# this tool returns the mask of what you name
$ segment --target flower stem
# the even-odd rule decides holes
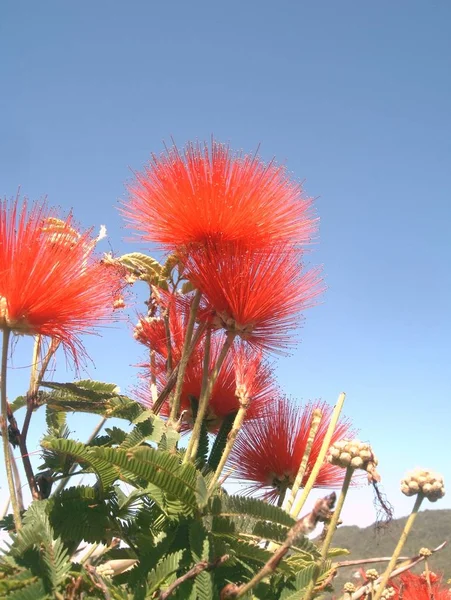
[[[303,457],[296,477],[292,487],[291,492],[287,500],[285,508],[286,512],[290,513],[294,500],[298,492],[303,480],[305,472],[307,467],[313,444],[316,435],[322,418],[322,411],[318,409],[313,410],[309,433]]]
[[[179,416],[180,402],[185,373],[190,356],[191,344],[197,311],[200,303],[201,295],[201,291],[197,289],[191,305],[189,319],[187,325],[183,348],[179,366],[177,378],[170,416],[170,420],[175,422]]]
[[[235,417],[232,428],[227,438],[227,441],[220,460],[209,486],[209,492],[212,492],[220,476],[234,445],[238,434],[244,421],[248,407],[248,403],[242,403]]]
[[[345,477],[342,486],[341,492],[337,502],[336,507],[329,522],[326,536],[321,549],[321,556],[317,564],[316,574],[311,581],[302,600],[309,600],[313,597],[316,581],[326,561],[331,542],[336,529],[352,477],[354,470],[352,467],[347,467]]]
[[[301,496],[292,509],[290,513],[295,519],[302,509],[308,496],[312,489],[320,470],[323,465],[325,457],[330,445],[332,437],[334,432],[346,397],[345,393],[341,393],[336,404],[332,414],[328,429],[327,430],[321,448],[314,466]]]
[[[203,387],[199,401],[198,409],[196,418],[189,443],[184,458],[184,462],[194,459],[197,452],[202,425],[208,406],[212,391],[224,361],[229,350],[232,345],[236,335],[234,332],[227,332],[225,341],[222,348],[215,365],[207,381],[204,378],[203,384],[206,381],[206,383]],[[208,367],[204,362],[204,376],[205,378]]]
[[[374,596],[374,600],[380,600],[382,594],[396,565],[399,556],[409,534],[424,498],[424,494],[420,493],[417,496],[413,509],[406,522],[396,547],[393,553],[390,561],[382,577]]]
[[[41,354],[42,344],[42,336],[36,335],[34,344],[29,388],[27,396],[27,409],[21,433],[18,434],[18,438],[22,461],[25,472],[31,493],[34,500],[41,500],[41,494],[37,485],[30,459],[26,443],[29,426],[32,414],[35,407],[36,394],[47,369],[51,359],[59,347],[60,342],[52,340],[44,358],[42,359],[40,368],[38,368]]]
[[[20,530],[22,525],[20,511],[16,495],[12,467],[11,463],[12,459],[9,446],[7,419],[7,389],[6,385],[7,369],[7,358],[10,335],[10,329],[3,329],[2,355],[1,362],[1,383],[0,387],[1,405],[1,428],[5,465],[7,479],[11,504],[13,511],[13,515],[16,531]]]

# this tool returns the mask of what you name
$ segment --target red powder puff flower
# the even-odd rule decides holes
[[[175,146],[159,157],[153,156],[150,164],[130,187],[130,200],[122,212],[141,233],[145,240],[156,242],[170,250],[207,241],[235,241],[245,239],[251,248],[255,248],[282,242],[307,243],[316,229],[316,220],[311,217],[311,199],[303,199],[300,185],[290,181],[284,168],[271,163],[267,166],[256,156],[245,156],[233,154],[228,147],[213,141],[211,150],[206,145],[188,144],[182,153]]]
[[[434,600],[451,600],[451,594],[449,590],[442,585],[442,578],[432,573],[430,575],[431,589],[432,595],[429,591],[427,581],[425,575],[417,575],[408,571],[388,583],[394,587],[396,594],[393,600],[429,600],[433,597]]]
[[[76,351],[82,350],[79,335],[91,332],[94,325],[111,317],[114,299],[120,288],[120,273],[114,269],[108,269],[92,256],[96,240],[92,239],[91,232],[81,233],[75,229],[71,217],[64,221],[59,220],[47,207],[34,205],[29,211],[25,200],[19,207],[19,198],[11,204],[0,200],[0,329],[8,329],[19,334],[48,336],[59,341],[76,357]]]
[[[234,469],[234,478],[250,483],[246,490],[250,493],[263,490],[264,497],[271,501],[275,500],[282,490],[292,486],[303,458],[308,437],[313,411],[317,408],[321,409],[323,417],[313,444],[304,478],[300,487],[305,485],[317,458],[330,421],[332,408],[324,403],[309,404],[302,408],[284,398],[279,398],[269,406],[264,418],[247,423],[241,431],[235,443],[229,462]],[[323,488],[340,487],[345,474],[344,470],[325,462],[319,473],[314,487]],[[332,442],[353,435],[350,421],[340,420],[332,438]]]
[[[312,305],[312,301],[322,290],[318,269],[303,273],[299,261],[298,252],[291,247],[253,251],[249,251],[244,244],[235,244],[210,244],[205,247],[194,250],[187,259],[187,273],[194,285],[201,290],[208,310],[214,314],[214,325],[234,332],[256,348],[277,351],[290,342],[289,331],[298,325],[300,317],[299,312]]]
[[[249,400],[249,405],[245,419],[250,420],[260,417],[264,412],[267,405],[278,393],[271,369],[262,359],[261,354],[254,352],[250,349],[239,346],[231,351],[226,357],[213,388],[207,411],[206,421],[209,431],[216,431],[225,417],[238,411],[240,406],[237,390],[238,386],[245,386]],[[181,399],[181,410],[185,411],[183,425],[185,431],[191,429],[193,422],[191,400],[199,400],[202,381],[204,345],[203,341],[190,358],[184,378]],[[210,370],[215,364],[224,341],[223,336],[212,337],[210,355]],[[136,399],[147,406],[151,406],[151,399],[148,390],[148,386],[142,386],[135,391]],[[157,374],[158,386],[161,390],[167,381],[165,371],[160,369]],[[161,410],[162,416],[168,416],[170,411],[169,405],[166,401]]]

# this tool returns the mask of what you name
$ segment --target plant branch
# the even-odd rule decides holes
[[[349,487],[354,470],[353,468],[349,467],[347,469],[338,501],[327,528],[327,533],[321,549],[321,556],[317,564],[316,574],[312,579],[302,600],[311,600],[315,592],[315,587],[316,581],[320,573],[326,562],[328,553],[333,536],[334,535]]]
[[[164,403],[167,399],[173,388],[176,383],[180,363],[178,363],[171,373],[165,386],[160,393],[156,402],[152,407],[152,412],[158,415]],[[206,328],[206,324],[203,323],[198,326],[194,335],[191,342],[190,349],[190,355],[194,349],[197,345]]]
[[[242,426],[250,403],[246,393],[240,400],[240,407],[235,417],[232,428],[227,437],[227,441],[222,454],[214,475],[209,486],[209,493],[211,493],[220,477],[224,467],[235,443],[238,434]]]
[[[330,512],[333,508],[336,498],[335,492],[321,499],[317,500],[312,511],[297,521],[293,527],[289,530],[286,540],[280,547],[271,557],[259,572],[247,583],[241,586],[235,586],[235,589],[229,591],[223,598],[241,598],[250,590],[256,586],[262,579],[274,572],[283,558],[294,544],[298,537],[307,535],[311,533],[319,522],[323,522],[328,519]]]
[[[328,429],[327,429],[321,448],[314,466],[311,472],[308,480],[299,499],[293,507],[290,514],[295,518],[298,516],[306,500],[312,489],[320,470],[323,465],[325,457],[330,445],[333,434],[337,425],[340,414],[346,397],[345,393],[341,393],[335,406],[332,414]]]
[[[2,443],[3,447],[6,473],[11,503],[16,531],[20,530],[22,525],[19,505],[17,499],[11,462],[13,459],[10,452],[7,420],[8,414],[7,391],[7,363],[10,334],[10,330],[6,328],[3,331],[1,366],[1,382],[0,386],[1,406],[0,424],[2,437]]]
[[[96,568],[88,564],[85,564],[84,567],[87,572],[89,577],[96,588],[99,589],[103,593],[105,600],[111,600],[111,596],[109,592],[108,588],[103,580],[97,572]]]
[[[182,353],[180,360],[175,390],[171,408],[170,419],[173,423],[176,421],[179,415],[180,407],[180,402],[184,380],[185,373],[192,349],[191,350],[191,345],[197,312],[201,298],[201,294],[200,290],[196,290],[194,297],[191,304],[189,317],[186,329],[184,343]]]
[[[233,343],[236,336],[235,332],[229,331],[226,335],[226,340],[225,340],[215,365],[207,381],[203,380],[203,387],[199,401],[198,409],[196,418],[188,445],[187,449],[185,453],[184,462],[195,459],[198,447],[202,424],[205,417],[211,395],[215,384],[227,354]],[[206,371],[204,362],[204,377]]]
[[[178,587],[184,583],[184,582],[194,578],[200,573],[204,571],[210,571],[216,568],[224,563],[229,559],[229,555],[225,554],[217,559],[210,563],[206,561],[202,561],[198,563],[191,569],[183,575],[178,578],[165,590],[160,592],[158,600],[166,600],[174,591]]]
[[[420,555],[418,555],[406,560],[405,564],[402,564],[395,570],[391,573],[391,578],[395,577],[415,566],[424,560],[424,556]],[[367,595],[370,590],[370,584],[368,584],[363,586],[354,592],[349,600],[358,600],[364,596]],[[446,540],[432,551],[432,553],[435,553],[443,549],[447,544]],[[382,576],[373,583],[377,585],[380,583],[382,579]],[[377,561],[374,559],[370,559],[374,562]],[[344,600],[343,596],[340,600]]]
[[[391,576],[396,564],[398,558],[409,534],[424,498],[424,496],[420,491],[417,495],[413,509],[407,520],[391,559],[382,577],[373,599],[374,600],[380,600],[382,594]]]

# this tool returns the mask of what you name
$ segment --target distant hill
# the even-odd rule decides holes
[[[421,547],[433,549],[446,540],[448,544],[445,548],[430,558],[431,571],[443,573],[446,579],[451,578],[451,509],[443,510],[423,510],[417,516],[411,533],[402,552],[403,557],[416,555]],[[344,557],[338,557],[336,561],[383,556],[391,556],[407,518],[394,519],[385,529],[377,531],[373,525],[363,529],[356,526],[347,526],[339,527],[332,542],[333,547],[347,548],[351,553]],[[361,567],[350,567],[339,570],[339,575],[334,581],[335,596],[339,598],[343,584],[347,581],[353,581],[357,585],[359,580],[353,579],[353,574]],[[381,573],[386,563],[377,563],[367,567],[375,568]],[[415,570],[423,571],[421,566]]]

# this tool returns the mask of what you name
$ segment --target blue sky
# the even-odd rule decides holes
[[[258,1],[201,2],[21,2],[4,2],[0,8],[0,195],[14,196],[18,186],[33,199],[47,195],[50,203],[74,212],[85,226],[107,224],[111,245],[117,253],[140,248],[123,240],[127,236],[116,207],[124,192],[124,182],[173,136],[180,146],[188,140],[216,138],[251,153],[261,143],[261,156],[283,162],[317,200],[316,207],[321,220],[320,240],[309,257],[311,265],[323,264],[328,290],[321,305],[307,312],[301,343],[291,357],[278,362],[277,373],[287,393],[302,400],[322,398],[334,403],[340,391],[347,391],[346,414],[352,417],[364,440],[370,440],[379,459],[385,489],[399,516],[408,512],[413,502],[401,496],[398,483],[405,471],[418,465],[439,469],[451,482],[448,453],[443,451],[449,437],[451,382],[450,172],[451,168],[451,4],[445,0],[430,2],[411,0],[368,2],[278,2]],[[96,365],[88,370],[93,378],[116,381],[124,390],[133,382],[140,353],[125,325],[107,330],[103,339],[90,339],[87,345]],[[347,523],[369,523],[374,517],[371,492],[367,489],[353,493],[344,516]],[[28,343],[20,339],[14,358],[15,369],[9,383],[11,396],[27,388]],[[85,416],[75,422],[78,436],[86,435],[94,421]],[[37,450],[42,416],[36,416],[29,449]],[[451,507],[450,494],[436,508]]]

